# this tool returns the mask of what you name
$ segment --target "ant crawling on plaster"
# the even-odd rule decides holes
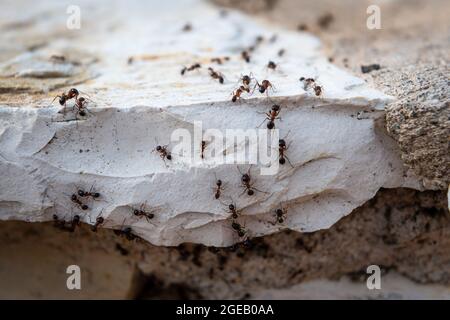
[[[267,124],[267,128],[270,129],[270,130],[275,128],[275,120],[278,119],[282,120],[281,119],[279,116],[279,115],[281,111],[281,107],[278,105],[276,104],[272,105],[272,106],[270,111],[265,113],[266,117],[262,123],[257,127],[259,128],[265,121],[269,120],[269,122]]]
[[[244,60],[248,63],[250,63],[250,59],[251,59],[249,52],[246,50],[245,50],[241,52],[241,56],[243,60]]]
[[[253,183],[251,183],[251,174],[250,176],[251,164],[247,172],[248,173],[242,173],[239,167],[237,167],[239,172],[241,175],[241,185],[244,189],[241,195],[245,193],[247,193],[248,196],[250,196],[254,195],[254,191],[255,191],[267,194],[267,192],[263,191],[260,190],[254,187],[253,188]]]
[[[269,61],[266,67],[266,68],[274,70],[277,68],[277,64],[275,62],[271,61]]]
[[[78,196],[83,197],[93,197],[91,198],[96,199],[100,197],[101,196],[100,193],[96,192],[93,191],[93,187],[92,185],[89,191],[85,191],[82,189],[78,189],[77,192]]]
[[[281,224],[285,221],[286,217],[287,210],[283,208],[281,204],[280,203],[280,208],[279,208],[275,210],[275,214],[276,222],[273,224],[279,223]]]
[[[225,61],[229,61],[231,59],[227,56],[221,58],[220,57],[212,58],[211,57],[211,62],[214,63],[218,63],[216,64],[222,65]]]
[[[231,101],[233,102],[237,102],[236,101],[241,99],[241,96],[243,92],[245,92],[250,93],[250,89],[243,86],[240,86],[239,88],[234,91],[233,90],[232,97]]]
[[[128,227],[123,228],[126,219],[125,218],[120,229],[115,229],[114,232],[116,235],[121,236],[125,236],[126,239],[130,241],[131,241],[137,238],[136,237],[132,232],[132,228],[128,226]]]
[[[94,232],[97,232],[98,227],[103,224],[105,220],[101,215],[102,212],[100,212],[95,221],[95,224],[91,226],[91,230]]]
[[[139,208],[140,209],[133,209],[133,214],[138,217],[142,217],[144,216],[149,222],[149,220],[154,218],[154,214],[145,210],[146,204],[147,203],[143,203]]]
[[[242,238],[246,236],[247,234],[247,230],[240,224],[234,220],[233,220],[231,225],[232,229],[234,229],[237,233],[240,238]]]
[[[239,217],[241,210],[238,210],[236,206],[236,205],[232,199],[231,198],[231,203],[228,205],[222,202],[221,203],[226,206],[227,206],[227,212],[230,213],[231,213],[231,218],[233,219],[237,219]]]
[[[312,78],[308,78],[302,77],[298,80],[304,84],[304,89],[305,91],[311,88],[314,90],[316,96],[321,96],[323,92],[323,87],[317,84],[316,80]]]
[[[77,213],[77,215],[75,215],[69,223],[69,227],[68,225],[67,230],[70,232],[74,232],[77,226],[80,226],[81,222],[80,223],[81,219],[80,217]]]
[[[223,84],[224,83],[224,79],[223,74],[214,70],[213,68],[209,67],[208,70],[210,75],[213,79],[217,79],[219,82],[219,83]]]
[[[215,175],[216,181],[215,185],[216,183],[215,191],[214,195],[215,199],[219,199],[221,195],[221,193],[224,189],[222,185],[223,185],[222,180],[218,179],[217,178],[216,173]]]
[[[294,167],[285,153],[289,148],[290,144],[289,142],[289,145],[286,145],[286,141],[285,140],[289,132],[288,133],[284,138],[280,139],[279,140],[279,144],[278,148],[279,154],[279,164],[283,165],[286,163],[286,159],[292,168]]]
[[[181,75],[184,75],[186,72],[193,71],[193,70],[201,68],[201,65],[198,63],[196,63],[188,67],[184,66],[181,71]]]
[[[165,159],[170,160],[168,161],[172,160],[172,156],[170,152],[167,149],[168,145],[160,146],[162,145],[157,145],[155,149],[151,151],[154,152],[154,151],[158,152],[162,160],[165,162]]]
[[[79,206],[79,208],[83,210],[87,210],[89,207],[85,204],[83,204],[76,194],[72,194],[71,197],[71,201]]]
[[[59,104],[62,106],[64,106],[64,111],[67,101],[72,99],[75,98],[75,100],[78,98],[79,92],[76,88],[72,88],[66,93],[63,92],[61,95],[57,95],[52,101],[52,104],[56,98],[59,98]]]
[[[258,91],[262,94],[266,93],[268,96],[269,89],[275,91],[275,89],[272,83],[268,80],[263,80],[261,83],[261,85],[257,80],[254,88],[258,87]]]

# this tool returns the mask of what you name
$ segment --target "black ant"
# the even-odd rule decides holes
[[[265,113],[266,117],[264,120],[258,127],[262,125],[265,121],[269,120],[269,122],[267,124],[267,128],[270,129],[270,130],[275,128],[275,120],[277,119],[281,119],[279,116],[280,111],[281,113],[281,107],[278,105],[274,104],[271,108],[271,110],[270,111]]]
[[[216,63],[220,65],[223,64],[224,61],[229,61],[230,59],[227,55],[226,57],[220,58],[221,57],[212,58],[211,61],[212,63]]]
[[[248,64],[250,61],[250,56],[247,50],[245,50],[241,52],[241,56]]]
[[[257,81],[255,87],[258,86],[258,89],[261,94],[265,93],[266,92],[268,93],[269,88],[273,89],[273,87],[272,83],[268,80],[263,80],[260,85]]]
[[[235,221],[233,221],[231,227],[237,232],[238,236],[242,238],[243,237],[247,234],[247,232],[244,227],[237,222]]]
[[[207,144],[206,141],[202,140],[201,143],[201,158],[204,159],[204,152]]]
[[[244,190],[241,195],[246,192],[248,194],[247,195],[251,196],[254,195],[254,191],[257,191],[262,193],[266,193],[266,192],[259,190],[253,187],[253,183],[251,183],[251,177],[250,175],[251,165],[246,173],[242,174],[242,173],[239,168],[240,167],[237,167],[239,172],[241,175],[241,185],[244,189]]]
[[[131,227],[127,227],[123,228],[123,225],[125,221],[125,218],[124,221],[121,227],[121,229],[115,229],[114,232],[116,235],[121,236],[125,236],[126,239],[130,241],[135,239],[137,237],[132,233],[132,229]]]
[[[232,219],[237,219],[239,216],[241,210],[239,210],[237,209],[235,204],[233,203],[227,205],[221,202],[222,204],[226,205],[228,210],[227,212],[232,214],[231,215]]]
[[[79,199],[76,194],[72,194],[71,197],[71,201],[75,203],[83,210],[87,210],[88,208],[88,206],[87,205],[82,203]]]
[[[213,68],[209,67],[208,70],[210,75],[213,79],[217,79],[222,84],[224,83],[224,79],[222,74],[221,73],[214,70]]]
[[[181,75],[184,75],[185,73],[185,72],[194,70],[202,67],[201,66],[199,63],[196,63],[188,67],[183,67],[183,69],[181,71]]]
[[[95,199],[100,197],[100,193],[96,192],[92,192],[92,188],[93,188],[92,186],[89,192],[79,189],[77,190],[78,196],[83,197],[91,197]]]
[[[285,153],[288,149],[288,145],[287,147],[286,142],[284,139],[279,139],[279,163],[282,165],[284,165],[286,161],[287,160],[291,166],[292,168],[293,166],[289,159],[285,154]]]
[[[76,228],[76,227],[80,225],[80,217],[79,215],[75,215],[70,222],[69,227],[66,229],[70,232],[74,232]]]
[[[59,103],[61,106],[65,106],[67,101],[73,98],[77,99],[79,92],[76,88],[72,88],[66,93],[62,93],[62,94],[55,97],[52,102],[57,98],[59,98]]]
[[[165,161],[165,159],[170,160],[172,160],[172,156],[170,152],[167,149],[167,145],[163,146],[159,145],[152,151],[154,151],[156,150],[159,154],[163,161]]]
[[[286,210],[282,208],[280,208],[275,211],[276,218],[276,222],[280,223],[280,224],[284,222],[286,217],[285,218],[286,214]]]
[[[219,199],[221,195],[221,191],[225,190],[224,189],[222,186],[222,180],[218,179],[217,180],[217,175],[216,178],[216,184],[215,193],[214,195],[215,199]]]
[[[267,68],[274,70],[277,68],[277,64],[275,62],[271,61],[269,61],[267,65]]]
[[[152,213],[147,212],[144,210],[145,204],[141,204],[140,208],[138,209],[134,209],[133,212],[134,215],[140,217],[145,216],[147,220],[152,219],[154,218],[154,214]]]
[[[241,95],[244,91],[248,93],[250,93],[250,89],[243,86],[240,86],[239,88],[235,90],[232,94],[232,97],[231,101],[234,102],[235,102],[239,99],[240,101]]]
[[[96,220],[95,224],[91,226],[91,230],[94,232],[97,232],[98,227],[102,224],[104,223],[104,218],[102,216],[98,216],[96,219]]]

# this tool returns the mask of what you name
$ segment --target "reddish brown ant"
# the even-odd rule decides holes
[[[163,146],[159,145],[157,145],[155,149],[151,152],[156,151],[159,153],[159,154],[162,160],[165,162],[165,159],[170,160],[172,160],[172,156],[170,152],[167,149],[167,145]]]
[[[232,216],[231,214],[232,219],[237,219],[239,217],[240,211],[241,210],[237,210],[236,205],[233,203],[232,203],[228,205],[228,212],[232,214]]]
[[[85,105],[87,102],[85,98],[84,97],[80,97],[75,99],[75,103],[74,107],[78,108],[77,109],[77,114],[83,117],[87,115],[86,114],[87,109],[85,106]]]
[[[143,205],[142,203],[139,209],[134,209],[133,212],[134,215],[140,217],[145,216],[147,220],[153,219],[154,218],[154,214],[146,211],[144,210],[145,208],[145,202]]]
[[[198,63],[196,63],[188,67],[183,67],[183,68],[180,73],[182,74],[180,75],[184,75],[186,72],[195,70],[196,69],[201,68],[201,65]]]
[[[226,57],[220,58],[221,57],[211,58],[211,62],[214,63],[216,63],[220,65],[223,64],[224,61],[229,61],[230,59],[227,55]]]
[[[258,89],[261,94],[266,93],[264,92],[268,93],[268,90],[271,89],[273,90],[273,86],[271,82],[268,80],[263,80],[260,85],[257,81],[255,87],[258,86]]]
[[[217,79],[222,84],[224,83],[224,79],[222,74],[221,73],[214,70],[213,68],[209,67],[208,70],[210,75],[213,79]]]
[[[72,88],[66,93],[62,93],[62,94],[55,97],[52,102],[57,98],[59,98],[59,103],[61,106],[65,106],[67,101],[73,98],[77,99],[79,92],[76,88]]]
[[[250,86],[252,78],[252,74],[248,75],[244,75],[240,78],[240,82],[241,80],[243,85],[246,89],[247,88]]]
[[[88,208],[88,206],[87,205],[82,203],[79,199],[76,194],[72,194],[71,197],[71,201],[78,205],[82,210],[87,210]]]
[[[274,104],[271,108],[271,110],[270,111],[265,113],[266,117],[264,120],[258,127],[262,125],[265,121],[269,120],[269,122],[267,124],[267,128],[270,129],[270,130],[275,128],[275,120],[277,119],[281,119],[279,116],[280,111],[281,113],[281,107],[278,105]]]
[[[305,91],[309,89],[307,88],[312,88],[314,91],[316,96],[321,96],[323,91],[323,88],[316,83],[315,79],[311,78],[309,78],[301,77],[299,80],[304,83],[304,89]]]
[[[243,86],[240,86],[239,88],[235,90],[232,94],[232,98],[231,100],[232,102],[236,102],[239,98],[239,100],[241,99],[241,95],[244,91],[248,93],[250,93],[250,89]]]
[[[275,214],[276,218],[276,222],[280,223],[280,224],[284,222],[286,217],[286,211],[285,209],[281,207],[282,208],[276,209]]]
[[[317,85],[316,86],[315,84],[314,89],[316,96],[320,96],[322,95],[322,91],[323,91],[321,86]]]
[[[253,183],[251,183],[251,176],[250,174],[251,166],[250,166],[247,172],[243,174],[240,169],[241,168],[237,167],[239,172],[241,175],[241,185],[244,189],[242,193],[241,194],[247,193],[248,196],[250,196],[254,195],[254,191],[257,191],[263,193],[268,193],[263,191],[262,191],[254,187],[253,188]]]

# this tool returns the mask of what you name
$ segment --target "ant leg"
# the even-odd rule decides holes
[[[294,167],[287,156],[284,156],[284,157],[288,162],[293,169]]]
[[[265,118],[257,127],[258,128],[262,126],[260,125],[263,125],[267,120],[271,120],[269,118]]]

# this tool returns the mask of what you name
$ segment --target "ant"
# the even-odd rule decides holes
[[[244,189],[244,190],[241,194],[241,195],[246,192],[248,194],[247,195],[251,196],[254,195],[254,191],[257,191],[262,193],[266,193],[266,192],[259,190],[253,187],[253,182],[251,185],[251,177],[250,175],[251,165],[246,173],[242,174],[242,173],[239,168],[240,167],[237,167],[239,172],[242,176],[241,177],[241,185]]]
[[[100,193],[96,192],[92,192],[92,188],[93,188],[92,186],[89,192],[87,192],[81,189],[78,189],[77,194],[78,192],[78,196],[83,197],[91,197],[95,199],[100,197]]]
[[[245,50],[241,52],[241,56],[248,64],[250,61],[250,56],[247,50]]]
[[[181,75],[184,75],[185,73],[185,72],[194,70],[202,67],[201,66],[199,63],[196,63],[188,67],[183,67],[183,69],[181,71]]]
[[[231,226],[232,226],[233,229],[237,231],[238,236],[242,238],[243,237],[247,234],[247,232],[244,227],[237,222],[235,221],[233,221]]]
[[[75,215],[70,222],[70,224],[68,228],[66,229],[70,232],[74,232],[76,228],[76,227],[80,225],[80,217],[79,215]]]
[[[76,194],[72,194],[71,197],[71,201],[75,203],[83,210],[87,210],[88,208],[88,206],[87,205],[82,203],[79,199]]]
[[[207,144],[206,141],[202,140],[201,143],[201,158],[204,159],[204,152]]]
[[[240,80],[241,80],[244,87],[247,88],[250,86],[252,78],[252,77],[251,73],[250,75],[243,75]]]
[[[273,86],[269,80],[263,80],[260,85],[257,81],[255,87],[258,86],[258,89],[261,94],[266,93],[264,92],[268,93],[269,88],[273,89]]]
[[[275,62],[271,61],[269,61],[267,65],[267,68],[270,69],[275,70],[277,68],[277,64]]]
[[[65,229],[65,225],[66,221],[63,219],[60,220],[58,216],[55,214],[53,214],[53,218],[54,226],[59,229]]]
[[[280,49],[278,52],[278,56],[281,57],[284,55],[285,51],[285,49]]]
[[[279,105],[275,104],[272,106],[270,111],[265,113],[266,117],[264,120],[258,127],[262,125],[266,120],[270,120],[269,121],[267,124],[267,128],[270,129],[270,130],[275,128],[275,119],[280,119],[282,118],[278,117],[280,112],[281,107]]]
[[[231,213],[232,220],[233,219],[237,219],[239,216],[241,210],[239,210],[237,209],[235,204],[234,203],[230,203],[232,204],[227,205],[228,211],[226,212]],[[227,204],[221,203],[225,205]]]
[[[144,210],[145,204],[141,204],[140,208],[138,209],[134,209],[133,212],[134,215],[140,217],[145,216],[147,220],[152,219],[154,218],[154,214],[152,213],[147,212]]]
[[[232,102],[236,102],[239,98],[239,100],[241,99],[241,95],[244,91],[248,93],[250,93],[250,89],[243,86],[240,86],[239,88],[235,90],[232,94],[232,98],[231,100]]]
[[[121,229],[115,229],[114,232],[116,235],[121,236],[125,236],[126,239],[130,241],[135,239],[137,237],[132,233],[132,229],[131,227],[127,227],[123,228],[123,225],[125,221],[125,218],[124,221],[121,227]]]
[[[57,98],[59,98],[59,103],[61,106],[65,106],[67,101],[73,98],[77,99],[79,92],[76,88],[72,88],[66,93],[62,93],[62,94],[55,97],[52,102]]]
[[[81,98],[75,98],[75,103],[74,107],[75,107],[79,110],[77,111],[78,115],[79,115],[83,117],[87,115],[86,114],[87,109],[85,106],[85,105],[87,102],[85,98],[83,97],[79,97]]]
[[[221,57],[212,58],[211,61],[212,63],[216,63],[220,65],[225,61],[229,61],[230,59],[227,55],[226,57],[220,58]]]
[[[282,165],[284,165],[286,161],[287,160],[291,166],[292,168],[293,166],[289,159],[285,154],[285,153],[288,149],[289,146],[286,145],[286,141],[283,139],[279,139],[279,163]]]
[[[94,232],[97,232],[97,228],[102,224],[104,223],[104,218],[100,216],[99,215],[96,219],[96,220],[95,224],[91,226],[91,230]]]
[[[323,90],[323,89],[321,86],[317,85],[315,80],[313,78],[309,78],[301,77],[299,80],[304,83],[304,90],[306,90],[309,88],[313,88],[314,91],[316,96],[320,96],[322,94]]]
[[[160,156],[164,162],[166,160],[164,159],[171,160],[172,160],[172,156],[170,152],[167,149],[167,145],[164,146],[158,145],[152,152],[156,150],[160,155]]]
[[[222,186],[222,180],[218,179],[217,178],[216,176],[216,181],[215,196],[214,194],[215,199],[219,199],[221,194],[221,190],[222,191],[225,189]]]
[[[213,79],[217,79],[222,84],[224,83],[224,79],[222,74],[221,73],[214,70],[213,68],[209,67],[208,70],[210,75]]]
[[[281,207],[282,208],[280,208],[275,211],[276,217],[276,222],[280,223],[280,224],[284,222],[286,217],[285,218],[286,214],[286,210]]]

